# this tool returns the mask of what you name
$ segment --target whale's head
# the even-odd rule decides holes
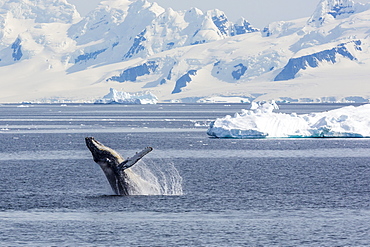
[[[111,164],[113,163],[117,165],[123,162],[123,158],[115,151],[111,148],[107,147],[98,141],[93,137],[86,137],[85,140],[86,144],[88,148],[91,152],[93,156],[94,161],[99,164],[105,163],[109,163]]]

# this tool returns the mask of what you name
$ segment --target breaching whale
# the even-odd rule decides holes
[[[116,195],[129,195],[135,191],[135,181],[140,179],[130,168],[140,160],[144,156],[153,150],[153,147],[148,147],[137,153],[132,157],[125,160],[122,157],[119,153],[97,141],[94,137],[86,137],[85,140],[88,148],[91,152],[93,156],[94,161],[100,166],[107,178],[113,190]]]

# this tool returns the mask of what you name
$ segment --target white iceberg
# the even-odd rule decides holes
[[[273,138],[286,137],[301,137],[305,138],[314,137],[370,137],[370,104],[366,104],[359,107],[349,106],[325,112],[298,115],[295,113],[289,114],[272,112],[278,106],[273,102],[271,103],[258,103],[252,104],[251,110],[242,110],[241,113],[236,113],[233,117],[228,115],[223,118],[219,118],[210,124],[207,134],[219,138],[236,138],[240,139],[251,138],[262,138],[269,137]]]
[[[95,104],[155,104],[158,102],[158,98],[153,94],[149,92],[139,93],[129,93],[121,91],[118,91],[112,88],[110,88],[110,92],[101,99],[95,101]]]

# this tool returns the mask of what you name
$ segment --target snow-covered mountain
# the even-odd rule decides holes
[[[298,102],[313,102],[346,101],[367,102],[370,97],[369,73],[370,69],[369,37],[370,29],[370,4],[364,4],[349,0],[321,0],[311,17],[296,20],[271,23],[261,31],[255,28],[243,17],[233,24],[221,10],[201,11],[195,8],[185,11],[177,11],[162,8],[158,4],[144,0],[114,0],[102,1],[96,9],[84,17],[80,17],[75,7],[64,0],[0,0],[0,102],[39,101],[93,101],[102,97],[111,87],[131,93],[149,91],[158,96],[160,101],[193,102],[198,100],[207,101],[222,97],[228,101],[235,97],[262,100],[269,99]]]

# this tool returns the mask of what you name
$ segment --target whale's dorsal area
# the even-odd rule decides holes
[[[104,145],[98,141],[93,137],[86,137],[85,141],[88,148],[91,152],[93,156],[94,161],[99,164],[107,178],[114,192],[118,195],[129,195],[130,189],[130,183],[127,181],[130,180],[130,175],[135,175],[132,171],[126,170],[136,164],[140,159],[153,150],[154,148],[148,147],[137,153],[132,157],[125,160],[119,153],[112,149]]]

